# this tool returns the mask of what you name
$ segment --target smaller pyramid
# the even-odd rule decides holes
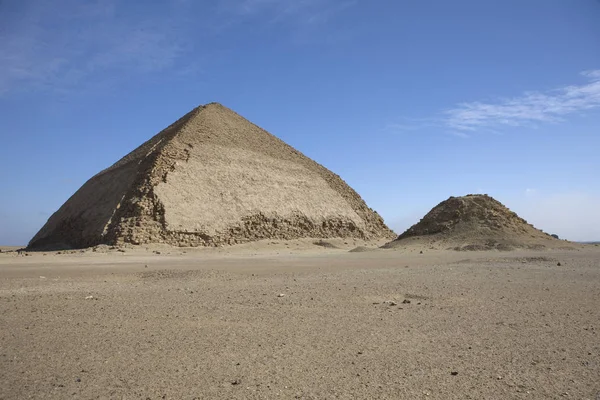
[[[392,248],[412,244],[421,244],[457,250],[511,250],[517,248],[535,249],[564,247],[564,242],[556,239],[542,231],[537,229],[501,203],[488,195],[472,194],[460,197],[451,197],[435,206],[424,218],[404,232],[398,238],[383,247]]]

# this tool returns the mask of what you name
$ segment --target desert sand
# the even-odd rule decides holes
[[[432,249],[418,245],[385,250],[360,240],[334,240],[316,245],[308,240],[266,241],[214,249],[177,248],[164,246],[112,249],[104,245],[94,249],[60,252],[0,253],[0,398],[89,399],[140,398],[145,399],[562,399],[599,399],[600,383],[600,246],[578,246],[572,250],[462,252]]]

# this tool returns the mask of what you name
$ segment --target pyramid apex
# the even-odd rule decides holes
[[[218,102],[209,102],[199,107],[217,107],[228,108],[222,104]]]

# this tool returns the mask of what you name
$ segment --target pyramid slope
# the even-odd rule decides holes
[[[141,243],[164,243],[180,246],[213,246],[273,238],[280,239],[346,237],[373,239],[394,237],[379,215],[368,207],[356,192],[339,177],[267,132],[220,104],[212,103],[193,110],[110,167],[91,178],[54,214],[30,242],[29,248],[52,247],[86,247],[98,244]]]
[[[472,194],[460,197],[451,197],[437,205],[422,219],[384,247],[390,248],[413,244],[423,244],[458,250],[488,250],[492,249],[505,250],[516,248],[528,248],[533,249],[565,247],[565,241],[560,241],[537,229],[495,199],[487,195]]]

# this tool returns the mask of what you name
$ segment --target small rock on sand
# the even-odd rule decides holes
[[[348,251],[352,253],[365,252],[374,251],[374,249],[363,246],[359,246],[354,248],[350,250]]]

